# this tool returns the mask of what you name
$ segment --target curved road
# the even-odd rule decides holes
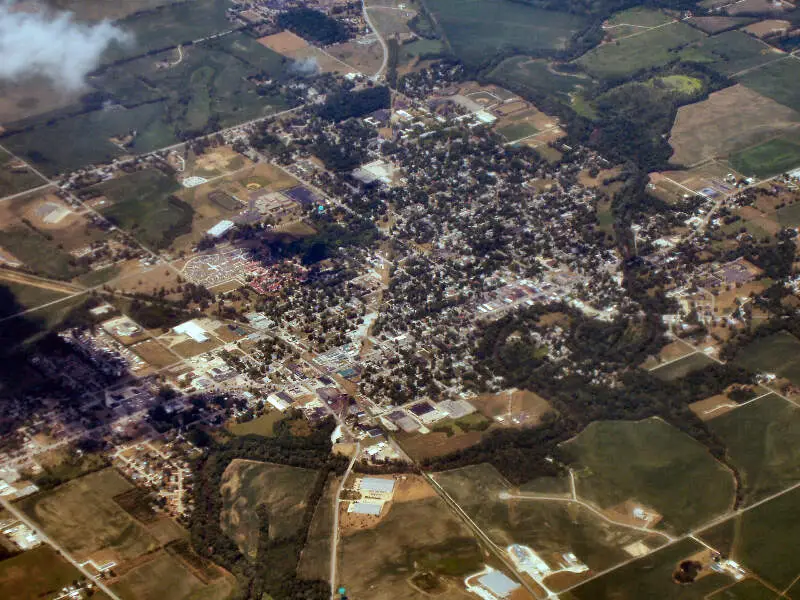
[[[374,75],[369,78],[373,81],[378,81],[383,75],[387,67],[389,54],[388,46],[385,40],[370,18],[366,4],[366,0],[362,0],[362,6],[364,18],[369,27],[375,34],[382,47],[383,53],[383,60],[380,68]]]

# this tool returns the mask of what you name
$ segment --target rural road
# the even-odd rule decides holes
[[[100,590],[106,594],[112,600],[123,600],[101,581],[97,579],[83,566],[79,563],[62,547],[56,543],[48,536],[35,523],[3,497],[0,497],[0,505],[17,519],[24,523],[30,528],[37,533],[43,542],[49,545],[77,569],[89,580],[94,582]]]
[[[330,587],[331,585],[331,600],[335,598],[337,590],[337,566],[338,562],[337,558],[339,535],[339,500],[344,488],[348,477],[360,453],[360,442],[357,442],[355,451],[346,471],[345,472],[336,494],[333,500],[334,515],[331,542]]]
[[[370,79],[373,81],[378,81],[383,75],[388,63],[389,53],[388,46],[385,40],[370,18],[366,4],[366,0],[362,0],[362,5],[364,18],[369,27],[375,34],[382,47],[383,53],[383,60],[380,68]]]

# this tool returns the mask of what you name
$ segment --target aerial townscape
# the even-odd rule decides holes
[[[800,600],[800,5],[792,0],[7,0],[0,2],[0,600]]]

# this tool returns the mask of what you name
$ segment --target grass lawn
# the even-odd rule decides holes
[[[746,368],[756,372],[774,373],[780,377],[788,379],[796,385],[800,385],[800,341],[787,332],[778,332],[767,337],[757,339],[738,351],[735,362]]]
[[[544,50],[557,50],[565,48],[571,36],[585,25],[585,19],[577,15],[540,9],[507,0],[429,0],[426,5],[436,18],[455,54],[469,65],[480,65],[500,53],[512,49],[521,54],[528,52]]]
[[[190,230],[194,210],[189,205],[182,201],[169,197],[180,188],[176,182],[156,169],[138,172],[102,183],[94,188],[104,194],[114,202],[111,206],[102,210],[103,215],[119,227],[134,235],[137,239],[150,248],[162,248],[168,246],[177,236]]]
[[[713,359],[700,352],[696,352],[685,357],[652,370],[651,373],[662,380],[671,381],[683,377],[692,372],[706,367],[714,363]]]
[[[745,512],[708,530],[701,532],[700,537],[718,548],[724,548],[730,552],[732,558],[748,569],[752,570],[768,583],[780,590],[786,589],[800,573],[800,496],[800,490],[794,490]]]
[[[604,508],[609,508],[629,500],[634,500],[657,511],[664,518],[657,527],[676,533],[687,531],[698,526],[729,509],[733,500],[734,484],[732,475],[722,464],[715,460],[703,445],[660,419],[653,418],[637,422],[625,421],[600,421],[591,424],[576,437],[562,445],[576,473],[578,495]]]
[[[711,592],[731,583],[732,579],[727,576],[715,573],[700,578],[690,585],[680,585],[673,582],[672,575],[680,561],[693,555],[702,550],[702,545],[687,539],[635,561],[623,567],[587,583],[571,591],[572,597],[578,600],[598,600],[602,599],[629,600],[655,599],[664,600],[702,600]]]
[[[533,135],[539,131],[534,125],[528,122],[522,122],[518,123],[514,123],[497,129],[497,131],[509,141],[515,141]]]
[[[240,436],[249,435],[253,434],[268,437],[273,437],[273,425],[282,419],[284,415],[279,411],[273,410],[253,420],[242,423],[229,423],[226,427],[233,435]]]
[[[732,155],[729,160],[734,169],[745,175],[763,178],[789,171],[800,166],[800,143],[788,138],[777,138],[744,150]]]
[[[665,65],[678,57],[680,49],[687,45],[705,38],[705,35],[680,21],[666,26],[644,32],[638,35],[602,45],[589,51],[575,61],[593,75],[602,79],[611,79],[629,76],[641,70]]]
[[[54,598],[64,586],[71,584],[73,580],[82,578],[81,573],[48,546],[43,545],[6,560],[0,561],[0,598],[11,600],[39,600],[43,598]]]

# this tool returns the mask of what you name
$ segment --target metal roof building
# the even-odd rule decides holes
[[[347,511],[352,513],[379,516],[383,505],[374,503],[358,502],[351,502],[351,503]]]
[[[482,576],[478,581],[481,585],[488,590],[498,598],[508,598],[510,594],[521,586],[503,573],[499,571],[494,570]]]
[[[386,479],[370,477],[361,478],[359,489],[363,491],[386,493],[390,493],[393,491],[395,483],[394,479]]]

